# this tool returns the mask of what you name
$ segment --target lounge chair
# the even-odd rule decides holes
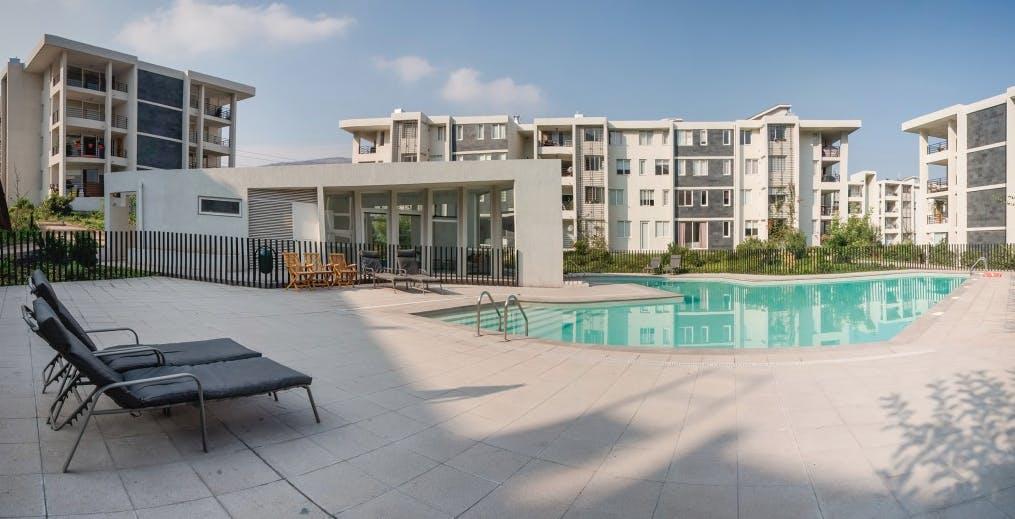
[[[401,282],[406,284],[406,289],[411,281],[404,269],[385,267],[378,252],[365,250],[361,252],[361,262],[363,265],[362,273],[373,281],[374,288],[377,287],[378,282],[385,283],[391,283],[392,290],[397,290],[397,284]]]
[[[141,344],[138,333],[133,329],[125,327],[86,329],[77,321],[57,296],[54,289],[43,272],[37,269],[29,277],[28,286],[31,293],[47,302],[63,323],[91,352],[102,352],[103,361],[113,369],[121,372],[149,366],[159,362],[168,365],[191,365],[259,357],[260,353],[249,349],[228,338],[222,338],[162,344]],[[134,343],[114,346],[100,350],[89,335],[113,332],[128,332],[133,335]],[[67,372],[68,366],[59,355],[55,355],[43,370],[43,391]]]
[[[297,290],[301,288],[312,288],[317,285],[320,278],[324,273],[316,271],[308,265],[301,262],[298,253],[294,252],[282,252],[283,261],[289,276],[289,282],[286,286],[286,289],[293,288]]]
[[[399,269],[404,272],[409,281],[419,289],[423,293],[429,290],[431,284],[439,284],[443,292],[443,280],[439,277],[433,276],[426,270],[420,267],[420,263],[416,251],[412,249],[406,250],[399,250],[396,257],[396,263]]]
[[[333,274],[333,285],[342,286],[353,285],[356,281],[358,271],[356,265],[352,265],[347,262],[346,257],[344,253],[330,253],[328,266]]]
[[[651,258],[649,265],[643,268],[643,273],[654,273],[660,269],[661,265],[661,257],[655,257]]]
[[[669,265],[663,269],[663,273],[675,273],[681,269],[682,261],[682,256],[678,255],[671,255],[669,259]]]
[[[320,421],[310,388],[311,377],[263,357],[192,366],[155,366],[131,370],[122,373],[113,369],[93,353],[69,330],[65,327],[55,312],[44,299],[38,298],[33,303],[33,309],[22,307],[23,318],[30,328],[53,348],[76,370],[89,379],[95,388],[66,419],[56,425],[57,430],[84,413],[84,419],[77,437],[61,470],[66,472],[90,420],[93,415],[124,413],[136,413],[143,410],[166,409],[179,405],[196,404],[199,411],[203,450],[207,453],[207,442],[204,405],[206,400],[220,400],[264,394],[272,394],[283,390],[305,388],[316,422]],[[99,398],[105,395],[109,397],[117,408],[97,410]]]

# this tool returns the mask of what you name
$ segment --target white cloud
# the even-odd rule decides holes
[[[299,44],[318,40],[343,33],[354,21],[351,17],[332,17],[321,15],[314,18],[306,18],[294,14],[286,4],[274,3],[264,6],[246,6],[235,4],[217,5],[196,0],[176,0],[169,8],[156,10],[153,14],[127,23],[117,36],[118,40],[134,48],[138,53],[155,55],[196,54],[227,51],[246,46],[261,44]]]
[[[480,78],[480,74],[477,70],[470,68],[460,68],[452,72],[443,88],[442,93],[445,100],[475,107],[506,109],[536,108],[544,102],[542,91],[534,84],[520,84],[508,77],[500,78],[485,82]]]
[[[394,72],[402,81],[409,82],[414,82],[433,73],[435,69],[425,58],[408,55],[389,60],[384,58],[377,58],[374,65],[381,70],[389,70]]]

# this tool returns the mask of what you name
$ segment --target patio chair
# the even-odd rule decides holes
[[[403,271],[411,283],[419,289],[422,293],[426,293],[429,289],[431,283],[440,285],[442,293],[444,291],[443,280],[439,277],[434,276],[420,266],[416,251],[412,249],[406,250],[398,250],[396,258],[396,263],[399,269]]]
[[[228,338],[220,338],[173,343],[153,344],[141,344],[137,331],[127,327],[85,329],[57,296],[53,287],[43,272],[37,269],[29,277],[28,286],[31,293],[47,302],[63,323],[91,352],[102,352],[103,361],[113,369],[121,372],[148,366],[161,362],[167,365],[191,365],[258,357],[260,353],[249,349]],[[128,331],[133,337],[133,344],[116,345],[101,350],[89,335]],[[64,376],[69,366],[57,354],[43,369],[43,393],[50,384]]]
[[[295,252],[282,252],[284,264],[289,276],[289,282],[286,286],[286,289],[292,288],[298,290],[301,288],[314,288],[316,274],[304,264],[300,261],[299,254]]]
[[[408,283],[411,281],[403,269],[396,267],[385,267],[380,257],[380,253],[376,251],[363,250],[360,255],[360,261],[363,266],[362,273],[372,280],[375,289],[378,283],[391,283],[392,290],[397,290],[397,284],[401,282],[405,283],[408,290]]]
[[[33,302],[33,309],[22,306],[22,316],[29,328],[60,354],[76,370],[91,381],[95,388],[66,419],[55,425],[57,430],[84,413],[84,419],[76,439],[62,467],[62,471],[66,472],[90,420],[93,415],[136,413],[146,410],[168,409],[179,405],[196,405],[199,411],[203,451],[207,452],[205,401],[222,400],[264,394],[272,394],[279,391],[300,388],[305,389],[316,421],[320,421],[310,388],[313,378],[264,357],[251,358],[211,364],[188,366],[156,366],[120,372],[114,370],[102,361],[65,327],[51,307],[41,297]],[[108,396],[117,407],[97,409],[101,396]]]
[[[383,269],[384,265],[381,259],[379,252],[374,250],[363,250],[359,252],[359,262],[358,269],[361,276],[367,279],[373,279],[373,273]]]
[[[319,286],[324,287],[333,285],[333,274],[330,267],[322,263],[320,254],[316,253],[309,253],[305,265],[308,270],[313,273],[313,282],[314,286]]]
[[[661,257],[656,256],[651,259],[649,265],[643,268],[643,273],[654,273],[660,269],[661,265]]]
[[[682,261],[682,256],[678,255],[671,255],[669,259],[669,265],[664,268],[662,272],[672,274],[677,272],[681,269]]]
[[[333,284],[340,286],[348,286],[354,284],[356,280],[358,272],[356,265],[352,265],[347,262],[346,257],[344,253],[330,253],[328,266],[331,270],[333,277]]]

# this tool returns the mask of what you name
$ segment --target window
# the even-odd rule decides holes
[[[639,131],[639,145],[644,146],[651,145],[652,137],[652,132],[643,130],[644,131]]]
[[[616,173],[619,175],[630,175],[630,159],[616,159]]]
[[[609,145],[624,145],[623,133],[619,131],[609,131]]]
[[[665,159],[655,159],[655,175],[669,175],[669,160]]]
[[[751,130],[740,130],[740,145],[751,145],[752,134]]]
[[[402,162],[417,162],[417,157],[415,153],[404,153],[400,155],[400,157],[399,161]]]
[[[616,237],[621,238],[630,238],[630,228],[631,222],[623,220],[618,220],[615,227],[616,229]]]
[[[665,237],[669,235],[669,221],[655,221],[655,237]]]
[[[773,142],[782,141],[786,141],[786,131],[787,127],[784,125],[769,125],[769,140]]]
[[[744,189],[742,192],[742,201],[743,205],[748,205],[750,202],[752,193],[750,189]]]
[[[655,337],[655,328],[640,328],[639,333],[640,345],[651,345],[655,343],[654,337]]]
[[[602,142],[603,132],[602,128],[583,128],[583,142]]]
[[[770,156],[769,159],[769,173],[782,173],[786,171],[786,166],[787,162],[785,156]]]
[[[693,192],[688,190],[682,190],[678,192],[678,206],[683,207],[691,207],[693,204]]]
[[[584,171],[601,171],[602,167],[603,157],[600,155],[586,155],[584,158]]]
[[[757,237],[759,230],[759,221],[753,220],[746,220],[745,223],[745,238]]]
[[[506,139],[506,124],[500,123],[498,124],[492,124],[492,134],[491,139]]]
[[[709,206],[708,205],[708,191],[706,190],[703,190],[699,191],[699,205],[703,207]]]
[[[456,124],[454,128],[456,141],[462,141],[464,137],[464,125],[458,124]]]
[[[722,236],[725,238],[729,238],[732,233],[732,222],[728,221],[722,221],[722,232],[723,232]]]
[[[232,216],[237,217],[241,216],[241,199],[207,197],[201,196],[199,199],[199,214],[207,215],[226,216]]]
[[[649,190],[643,189],[639,191],[640,205],[643,206],[654,206],[654,190],[648,189]]]
[[[745,168],[744,175],[754,175],[758,173],[758,166],[759,162],[758,159],[745,159]]]
[[[722,144],[727,146],[731,145],[732,135],[732,130],[723,130],[722,133]]]
[[[685,146],[693,146],[693,130],[677,130],[677,135],[678,145]]]
[[[723,190],[723,206],[731,206],[732,204],[732,190]]]
[[[704,146],[708,145],[708,130],[699,130],[699,145]]]
[[[662,205],[665,206],[669,205],[669,200],[670,190],[666,189],[662,190]]]
[[[441,142],[445,141],[446,137],[446,127],[444,126],[438,126],[436,130],[436,141]]]
[[[662,131],[661,134],[662,144],[664,145],[668,144],[668,141],[669,131]]]
[[[698,159],[693,161],[694,165],[693,170],[693,176],[708,176],[708,160],[702,159]]]
[[[610,201],[610,205],[614,205],[616,206],[620,205],[624,205],[625,200],[624,193],[624,189],[609,189]]]
[[[604,188],[600,187],[587,186],[585,189],[585,197],[584,202],[588,204],[602,204],[604,195]]]
[[[483,124],[477,124],[476,127],[476,139],[479,140],[484,140],[485,138],[485,125]]]
[[[639,175],[641,176],[645,175],[646,163],[646,159],[639,159]]]
[[[434,154],[429,156],[429,161],[435,162],[439,162],[444,160],[444,156],[441,154]]]
[[[723,173],[724,176],[730,176],[732,173],[732,160],[728,159],[722,161]]]

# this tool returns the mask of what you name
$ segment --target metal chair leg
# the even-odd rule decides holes
[[[93,401],[92,404],[89,408],[81,425],[79,432],[73,445],[62,467],[62,472],[66,474],[70,463],[77,449],[86,430],[96,406],[97,398],[93,398],[97,392],[89,397],[88,401]]]
[[[200,422],[202,438],[202,444],[203,452],[208,453],[207,439],[206,420],[206,415],[203,395],[203,391],[199,391],[198,395],[199,399],[199,404]]]
[[[321,423],[318,411],[316,407],[314,399],[311,390],[309,386],[304,386],[308,396],[308,398],[314,414],[316,423]]]

